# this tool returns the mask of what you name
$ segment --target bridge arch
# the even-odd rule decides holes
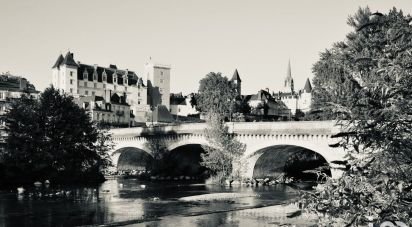
[[[337,142],[326,135],[313,135],[295,137],[287,135],[288,136],[275,136],[248,139],[250,140],[240,139],[241,142],[248,144],[245,153],[242,158],[245,160],[247,166],[245,176],[246,177],[252,178],[254,175],[255,166],[260,158],[268,148],[279,148],[296,149],[310,151],[321,156],[331,168],[331,178],[339,178],[342,172],[341,167],[333,163],[333,161],[344,160],[345,153],[343,148],[332,148],[328,145]]]
[[[315,151],[302,147],[294,145],[273,145],[256,151],[254,155],[255,161],[253,168],[253,178],[277,178],[285,174],[298,179],[308,179],[317,180],[316,175],[302,172],[306,170],[311,170],[318,167],[329,167],[329,164],[322,155]],[[331,173],[329,169],[325,168],[322,172],[331,177]]]
[[[142,170],[147,168],[150,163],[153,159],[152,153],[145,149],[134,147],[124,146],[126,147],[121,147],[117,149],[110,155],[114,166],[117,170],[138,169]]]

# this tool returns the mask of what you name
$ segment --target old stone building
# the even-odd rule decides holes
[[[133,126],[137,122],[146,122],[153,116],[152,111],[159,105],[164,105],[169,106],[170,80],[170,66],[148,63],[145,66],[145,72],[149,81],[144,82],[144,79],[133,71],[126,69],[120,69],[115,65],[110,65],[106,67],[96,65],[86,64],[75,60],[73,53],[69,52],[63,57],[61,54],[52,68],[52,85],[62,92],[72,95],[77,101],[79,105],[88,110],[93,120],[107,122],[113,124]],[[167,95],[167,100],[163,97]]]

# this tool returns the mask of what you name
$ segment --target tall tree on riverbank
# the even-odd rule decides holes
[[[212,72],[208,74],[200,82],[200,84],[197,99],[197,103],[199,108],[203,113],[207,113],[211,112],[220,114],[224,116],[228,116],[229,114],[234,112],[235,104],[237,93],[234,87],[230,85],[230,84],[227,78],[222,76],[221,73],[216,73]]]
[[[73,98],[61,93],[52,87],[46,89],[41,95],[39,100],[23,97],[12,104],[11,108],[7,115],[7,128],[8,134],[7,143],[7,147],[3,155],[6,167],[13,175],[11,180],[41,180],[55,178],[61,180],[75,181],[87,177],[99,177],[99,168],[109,163],[107,156],[99,153],[99,149],[107,150],[110,145],[109,139],[110,135],[101,133],[93,123],[87,113],[73,102]],[[102,143],[103,140],[109,143]]]
[[[216,177],[217,181],[222,183],[231,176],[238,178],[242,167],[241,157],[246,148],[244,144],[241,143],[234,138],[234,135],[229,133],[228,126],[225,125],[223,117],[217,113],[209,112],[207,116],[207,127],[205,131],[206,140],[209,142],[209,146],[202,146],[205,151],[205,153],[201,155],[202,159],[202,165],[212,171],[212,176]]]
[[[327,213],[332,217],[339,218],[348,225],[361,225],[369,221],[377,223],[387,220],[403,221],[412,224],[412,212],[410,208],[412,203],[412,86],[412,18],[395,9],[390,10],[388,14],[373,13],[367,8],[359,9],[355,15],[349,17],[348,24],[355,29],[348,34],[346,41],[335,44],[333,48],[321,54],[321,59],[314,65],[315,103],[327,110],[329,114],[336,119],[346,132],[337,135],[342,138],[341,142],[335,145],[344,147],[348,152],[348,161],[351,167],[339,180],[329,180],[326,184],[319,188],[318,192],[308,197],[310,209]]]

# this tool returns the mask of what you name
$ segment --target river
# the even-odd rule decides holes
[[[93,225],[162,226],[214,226],[218,225],[229,226],[264,226],[268,224],[281,223],[287,221],[287,212],[281,207],[275,205],[286,203],[298,197],[298,191],[285,185],[263,186],[256,187],[236,186],[232,187],[181,182],[145,182],[134,179],[111,179],[96,187],[68,187],[46,186],[28,188],[19,196],[15,190],[0,192],[0,226],[72,226]],[[230,199],[207,201],[181,201],[183,197],[207,194],[216,195],[213,193],[231,193],[242,196]]]

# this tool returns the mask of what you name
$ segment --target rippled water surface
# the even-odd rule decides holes
[[[173,226],[192,225],[203,226],[214,226],[219,223],[225,225],[243,225],[263,223],[259,218],[262,212],[254,214],[254,210],[247,208],[262,207],[282,203],[296,197],[297,191],[285,185],[250,187],[227,187],[198,184],[167,182],[143,182],[133,179],[116,179],[107,181],[98,187],[87,187],[65,188],[53,187],[47,188],[43,187],[26,189],[23,195],[17,195],[17,191],[0,191],[0,226],[71,226],[104,224],[162,226],[166,225]],[[210,202],[185,202],[178,199],[182,197],[223,192],[243,193],[246,197]],[[247,196],[255,193],[257,196]],[[264,223],[271,223],[267,219]]]

